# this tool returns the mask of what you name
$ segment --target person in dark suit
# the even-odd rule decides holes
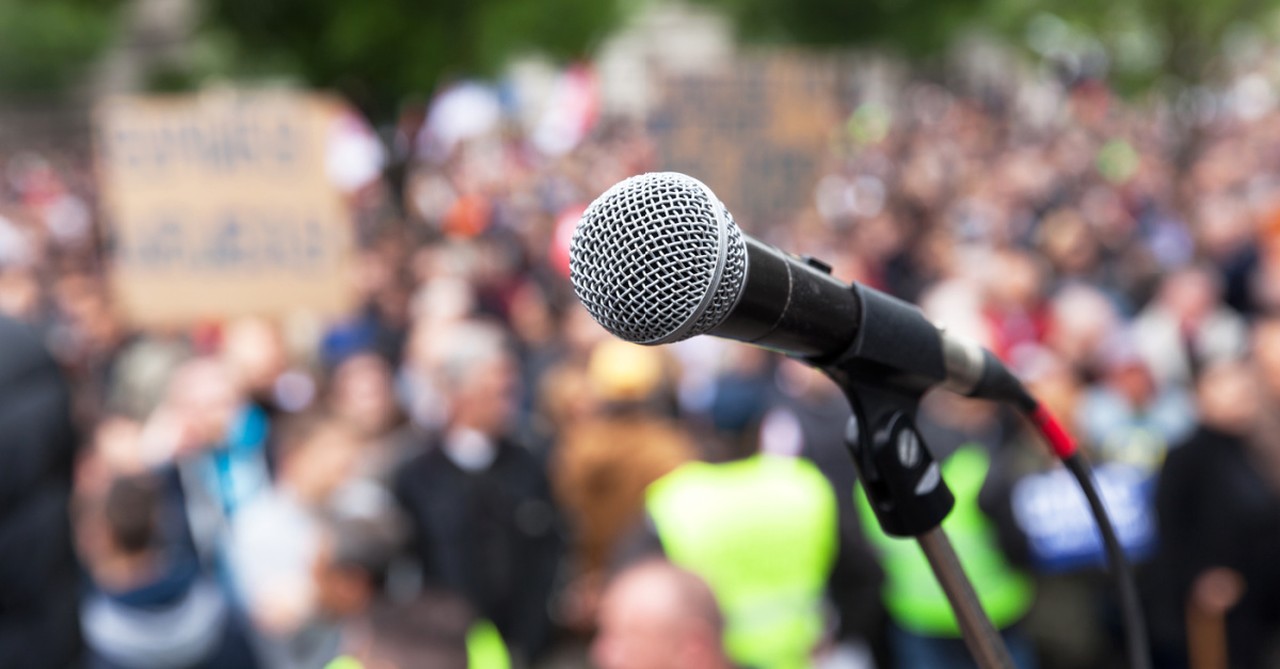
[[[1266,655],[1278,640],[1276,631],[1280,618],[1280,581],[1275,568],[1280,550],[1280,491],[1269,475],[1265,457],[1253,439],[1263,415],[1262,394],[1254,369],[1246,362],[1225,362],[1208,366],[1198,384],[1200,425],[1185,443],[1171,451],[1160,473],[1155,500],[1161,546],[1148,571],[1148,604],[1157,663],[1172,668],[1194,666],[1187,654],[1195,645],[1194,614],[1211,609],[1225,632],[1225,648],[1212,649],[1229,657],[1229,666],[1244,669],[1267,666]]]
[[[78,622],[78,570],[73,552],[68,507],[77,440],[70,418],[71,406],[70,392],[56,363],[33,332],[23,324],[0,315],[0,547],[0,667],[67,667],[77,660],[81,646]]]
[[[557,511],[553,503],[544,467],[532,453],[510,437],[509,427],[516,405],[517,376],[514,361],[501,330],[481,322],[463,322],[436,333],[423,359],[445,409],[445,421],[431,438],[427,450],[406,462],[394,476],[394,493],[410,520],[412,551],[421,562],[425,584],[463,594],[479,615],[492,621],[515,657],[530,658],[545,646],[550,628],[548,605],[562,548]]]

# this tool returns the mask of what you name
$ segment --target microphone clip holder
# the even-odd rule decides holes
[[[955,500],[941,474],[940,466],[917,429],[916,418],[921,395],[886,388],[882,385],[858,382],[857,378],[884,378],[870,370],[850,373],[843,370],[822,370],[839,385],[851,406],[853,415],[847,423],[844,439],[861,482],[882,529],[888,534],[897,537],[914,537],[938,527],[954,506]]]
[[[845,356],[835,364],[815,365],[839,386],[853,410],[844,437],[858,476],[882,529],[891,536],[916,538],[954,610],[963,638],[981,669],[1013,669],[1014,665],[1005,644],[984,611],[941,525],[956,503],[941,474],[941,469],[918,430],[916,419],[921,398],[928,386],[919,382],[920,377],[863,357]]]

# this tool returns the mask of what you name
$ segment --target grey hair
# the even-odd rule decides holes
[[[487,321],[469,320],[449,325],[433,335],[429,344],[430,368],[437,381],[446,392],[468,378],[480,366],[508,353],[510,349],[505,332],[497,325]]]

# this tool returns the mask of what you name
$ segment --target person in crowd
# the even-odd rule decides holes
[[[730,659],[724,645],[725,621],[712,590],[703,579],[664,560],[649,559],[628,567],[611,580],[603,597],[599,615],[599,631],[592,648],[592,658],[599,669],[730,669],[736,666]]]
[[[1256,365],[1260,378],[1262,393],[1261,400],[1262,406],[1258,414],[1258,426],[1253,436],[1263,474],[1270,480],[1280,485],[1280,317],[1274,316],[1258,320],[1253,326],[1252,335],[1251,359]]]
[[[138,420],[146,420],[164,402],[168,389],[168,382],[174,372],[193,356],[191,344],[184,336],[173,333],[154,333],[147,335],[134,337],[120,350],[111,368],[102,411],[117,416],[125,416]]]
[[[510,669],[511,661],[506,647],[492,622],[477,618],[463,596],[452,592],[398,583],[405,532],[403,518],[391,507],[381,505],[358,513],[339,511],[327,520],[322,544],[313,571],[319,609],[329,618],[341,622],[343,629],[343,654],[328,665],[329,669],[392,669],[422,667],[445,669]]]
[[[1275,641],[1280,618],[1280,582],[1275,567],[1280,557],[1280,488],[1260,464],[1265,461],[1250,438],[1259,425],[1264,398],[1256,372],[1245,363],[1227,361],[1207,366],[1198,384],[1199,426],[1184,444],[1171,452],[1160,473],[1156,496],[1160,547],[1150,571],[1148,600],[1152,639],[1160,666],[1188,667],[1188,645],[1198,634],[1186,624],[1194,611],[1215,611],[1225,618],[1225,653],[1231,667],[1263,667],[1264,652]]]
[[[598,600],[606,569],[613,562],[621,540],[638,526],[642,519],[646,486],[696,455],[692,440],[685,430],[655,409],[655,397],[664,381],[663,357],[657,350],[619,341],[602,342],[592,354],[588,367],[587,387],[579,390],[601,403],[596,413],[567,425],[557,447],[551,473],[554,489],[572,531],[574,568],[578,573],[570,600],[577,605],[569,617],[580,627],[589,627],[595,616],[593,602]]]
[[[1135,319],[1132,327],[1136,346],[1158,384],[1178,383],[1185,386],[1191,383],[1202,369],[1212,363],[1241,357],[1247,348],[1247,325],[1238,314],[1222,303],[1221,278],[1206,268],[1193,266],[1168,275],[1164,278],[1157,296]]]
[[[319,414],[294,417],[280,429],[280,471],[275,486],[246,504],[233,521],[227,553],[230,571],[239,597],[258,633],[258,648],[266,666],[281,669],[318,667],[335,656],[340,642],[337,628],[319,614],[316,591],[311,575],[322,541],[322,516],[338,488],[351,476],[361,448],[355,434],[344,424]]]
[[[77,533],[92,585],[81,608],[81,623],[88,650],[87,665],[94,669],[146,669],[159,666],[186,669],[236,669],[255,666],[255,659],[242,629],[230,611],[231,604],[223,589],[203,571],[195,555],[180,544],[173,544],[164,532],[162,480],[150,473],[116,476],[103,495],[83,495],[78,501]]]
[[[1096,376],[1105,365],[1109,345],[1123,340],[1124,334],[1121,329],[1124,322],[1114,302],[1100,290],[1087,284],[1067,285],[1055,293],[1049,306],[1049,328],[1044,342],[1049,352],[1079,376]],[[1017,358],[1011,359],[1016,363],[1029,360],[1038,352],[1025,352]]]
[[[230,323],[224,331],[221,352],[229,371],[252,405],[266,414],[269,419],[276,419],[287,409],[294,411],[301,409],[300,400],[309,398],[291,396],[288,384],[282,382],[282,377],[287,370],[288,359],[283,338],[273,322],[258,318],[245,318]]]
[[[849,450],[845,443],[845,431],[852,412],[839,387],[817,371],[792,360],[785,360],[778,366],[772,408],[760,425],[761,448],[770,454],[789,457],[799,456],[813,462],[827,479],[835,493],[842,541],[851,557],[856,557],[861,568],[834,570],[829,594],[839,618],[836,636],[844,652],[853,655],[866,655],[869,644],[879,638],[883,624],[883,609],[878,600],[881,571],[861,529],[853,493],[857,484],[857,477]]]
[[[546,604],[552,595],[562,544],[559,516],[543,466],[509,432],[517,401],[514,362],[503,330],[487,322],[468,320],[434,333],[430,350],[417,352],[428,359],[415,361],[429,370],[446,411],[443,425],[424,452],[405,463],[394,476],[393,492],[410,520],[412,549],[422,566],[422,575],[426,584],[462,594],[480,615],[494,622],[514,657],[526,660],[544,649],[551,628]]]
[[[826,636],[825,593],[835,571],[850,574],[843,582],[853,584],[879,579],[879,571],[859,558],[863,554],[840,533],[836,497],[824,475],[807,459],[771,455],[754,448],[720,463],[687,462],[648,486],[645,499],[646,525],[629,542],[626,559],[658,554],[705,579],[723,608],[726,621],[725,645],[734,663],[771,669],[810,667]]]
[[[26,267],[6,267],[0,274],[0,312],[6,316],[22,322],[34,324],[39,322],[40,299],[41,295],[39,281],[32,268]]]
[[[511,660],[501,636],[491,623],[468,624],[476,618],[464,597],[441,589],[401,604],[373,607],[346,631],[353,644],[343,655],[326,665],[326,669],[414,669],[418,667],[430,667],[442,669],[509,669]]]
[[[987,327],[987,338],[991,343],[990,349],[1003,358],[1009,358],[1019,347],[1041,343],[1048,328],[1046,307],[1043,294],[1044,272],[1038,260],[1029,253],[1013,249],[996,252],[988,267],[989,275],[984,277],[985,291],[982,315]]]
[[[711,427],[722,440],[750,444],[755,443],[757,436],[755,432],[768,408],[767,404],[772,396],[774,361],[764,349],[738,346],[730,350],[726,366],[717,375],[712,388],[712,397],[708,412]],[[733,443],[730,448],[742,448]]]
[[[113,306],[102,281],[85,269],[73,269],[57,276],[52,294],[57,317],[50,326],[46,339],[50,351],[58,359],[75,388],[74,418],[79,421],[91,421],[105,398],[110,373],[127,335],[124,323]]]
[[[68,508],[77,443],[71,415],[71,392],[54,361],[30,327],[7,316],[0,316],[0,430],[5,436],[0,451],[0,547],[0,666],[13,667],[69,666],[79,655],[80,637],[77,623],[78,571],[72,547]]]
[[[537,414],[539,388],[544,386],[544,380],[548,372],[558,366],[566,356],[568,347],[560,327],[563,317],[563,296],[555,290],[564,287],[560,284],[552,284],[547,280],[539,280],[536,274],[512,290],[507,310],[507,319],[515,339],[520,368],[522,399],[520,426],[527,433],[535,434],[544,426],[539,424],[540,418]],[[548,447],[544,444],[533,444],[544,450]]]
[[[364,443],[364,449],[360,461],[360,474],[389,487],[392,475],[404,461],[417,454],[420,441],[408,421],[395,396],[393,371],[388,362],[379,355],[365,352],[353,355],[340,362],[332,373],[327,398],[327,407],[334,417],[347,423]]]
[[[346,514],[339,510],[325,517],[318,549],[311,566],[311,576],[315,584],[316,608],[332,619],[350,619],[365,613],[380,596],[389,591],[391,575],[404,548],[406,530],[402,516],[392,507],[380,507],[369,514]],[[344,647],[352,647],[351,639],[344,637]]]
[[[597,388],[591,378],[585,360],[567,360],[548,371],[536,393],[538,397],[536,404],[537,423],[533,429],[533,435],[549,444],[553,456],[550,465],[554,476],[555,461],[559,456],[555,453],[559,448],[558,442],[561,436],[580,422],[592,420],[600,411],[600,398],[596,396]]]
[[[1145,360],[1126,338],[1120,337],[1110,343],[1105,354],[1103,380],[1087,392],[1077,410],[1076,419],[1092,455],[1101,460],[1126,462],[1150,471],[1157,469],[1170,448],[1182,442],[1195,427],[1195,408],[1192,396],[1176,383],[1158,385]]]
[[[226,545],[235,516],[257,496],[270,489],[271,477],[267,449],[269,423],[265,414],[247,402],[223,361],[215,357],[194,357],[173,371],[163,402],[147,417],[138,443],[139,459],[158,470],[166,482],[164,490],[180,513],[172,520],[171,527],[180,534],[206,567],[214,570],[225,583],[229,579]]]

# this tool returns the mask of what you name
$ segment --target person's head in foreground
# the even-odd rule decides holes
[[[725,654],[723,642],[724,620],[711,590],[699,577],[664,560],[646,560],[628,568],[615,577],[605,591],[599,613],[599,631],[592,648],[592,660],[601,669],[726,669],[733,666]]]

